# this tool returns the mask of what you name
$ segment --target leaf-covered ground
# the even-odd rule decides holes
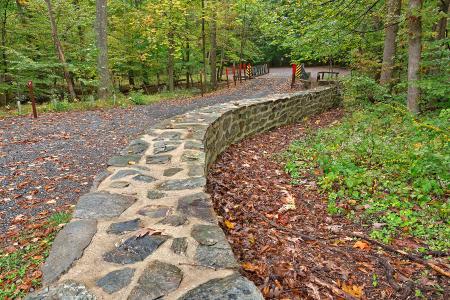
[[[321,127],[337,122],[344,115],[340,109],[311,118],[300,124],[285,127],[247,139],[229,148],[214,165],[208,179],[208,188],[213,197],[216,210],[222,218],[221,223],[242,266],[242,272],[257,284],[267,299],[412,299],[416,298],[437,299],[449,299],[449,278],[442,274],[446,272],[444,258],[402,254],[396,251],[404,249],[397,244],[392,248],[378,243],[368,237],[370,229],[341,216],[328,214],[328,197],[320,193],[317,183],[320,169],[301,175],[294,185],[291,177],[285,173],[279,153],[287,149],[291,142]],[[402,240],[404,247],[408,240]],[[442,271],[438,274],[435,267]]]

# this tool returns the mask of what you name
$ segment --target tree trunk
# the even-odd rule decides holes
[[[99,79],[98,95],[100,99],[108,99],[111,95],[112,85],[108,65],[108,56],[107,33],[107,0],[96,0],[96,40],[98,52],[97,64],[97,68]]]
[[[418,106],[420,95],[420,90],[418,86],[418,81],[420,77],[419,72],[420,72],[421,48],[422,24],[420,15],[422,6],[422,0],[409,0],[408,23],[409,30],[408,53],[408,84],[407,105],[410,112],[416,114],[420,111]]]
[[[9,4],[9,0],[6,0],[4,10],[2,21],[1,38],[2,62],[4,74],[5,76],[8,71],[8,64],[6,52],[6,47],[7,29],[6,29],[8,14],[7,16],[7,11]]]
[[[169,91],[173,92],[174,90],[174,53],[175,47],[174,34],[171,29],[168,35],[168,69],[167,67],[168,73],[168,79]]]
[[[394,61],[396,50],[396,40],[399,27],[398,23],[400,15],[401,9],[401,0],[387,0],[387,15],[385,27],[384,49],[383,54],[383,60],[380,81],[382,85],[388,84],[391,82],[394,65]]]
[[[190,47],[189,36],[190,35],[186,34],[186,46],[185,55],[186,73],[186,88],[189,89],[190,85],[190,68],[189,64],[190,60]],[[189,26],[188,17],[186,14],[185,19],[185,28],[186,32],[189,32]]]
[[[443,16],[438,22],[435,27],[436,37],[437,40],[443,39],[446,37],[447,25],[447,16]],[[449,14],[450,12],[450,0],[440,0],[439,3],[439,12],[441,12],[445,14]]]
[[[205,25],[205,0],[201,0],[202,15],[201,24],[202,47],[203,68],[203,73],[205,77],[205,82],[206,80],[206,44]]]
[[[210,42],[211,46],[210,53],[210,70],[211,74],[210,79],[210,83],[213,90],[217,89],[217,19],[216,21],[217,16],[215,2],[212,2],[212,13],[210,31]]]
[[[67,66],[64,53],[58,34],[56,22],[53,13],[52,5],[50,0],[45,0],[47,5],[50,23],[51,24],[52,36],[60,63],[62,64],[64,76],[66,81],[69,93],[72,99],[76,99],[76,95],[74,89],[73,82]]]

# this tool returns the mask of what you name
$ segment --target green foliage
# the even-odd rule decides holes
[[[143,91],[138,91],[140,92],[135,92],[131,93],[129,99],[130,97],[131,102],[135,104],[136,105],[142,105],[146,104],[146,99],[142,92]]]
[[[380,85],[372,78],[366,75],[362,74],[355,74],[350,77],[347,77],[342,80],[346,91],[346,99],[347,104],[358,104],[370,102],[380,102],[387,99],[391,98],[386,87]]]
[[[287,154],[287,171],[296,177],[304,171],[306,164],[309,168],[320,167],[324,173],[319,179],[320,187],[329,195],[329,213],[346,213],[350,215],[355,214],[368,223],[381,223],[386,225],[372,231],[372,237],[388,242],[393,237],[398,234],[408,234],[424,240],[432,249],[448,249],[450,245],[450,205],[448,201],[450,178],[448,167],[450,163],[449,138],[449,109],[416,120],[400,104],[379,103],[356,110],[339,124],[330,128],[320,130],[302,141],[297,141],[292,144]]]
[[[66,212],[58,212],[51,215],[48,220],[49,224],[53,226],[57,226],[61,224],[64,224],[69,222],[71,218],[71,214],[70,214]]]

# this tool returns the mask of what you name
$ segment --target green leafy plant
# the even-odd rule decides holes
[[[385,242],[399,234],[410,235],[421,239],[434,249],[448,249],[450,245],[450,204],[448,200],[450,179],[448,168],[450,164],[449,137],[449,110],[432,113],[417,119],[410,115],[402,105],[385,103],[379,103],[374,105],[368,105],[355,111],[336,126],[323,129],[303,140],[292,143],[286,155],[285,170],[295,178],[304,172],[319,167],[324,172],[318,179],[319,185],[329,198],[328,211],[333,214],[344,213],[350,216],[357,215],[368,224],[375,223],[386,224],[381,227],[373,230],[370,236]]]

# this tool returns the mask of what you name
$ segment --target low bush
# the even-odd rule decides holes
[[[448,249],[450,245],[450,203],[448,199],[450,178],[449,126],[450,114],[449,109],[415,118],[401,104],[378,103],[359,108],[336,125],[320,130],[304,139],[293,143],[286,154],[286,171],[296,180],[304,171],[313,170],[320,174],[318,182],[320,187],[328,196],[330,213],[344,214],[368,224],[379,223],[373,228],[371,236],[386,242],[398,234],[410,235],[421,239],[433,249]]]

